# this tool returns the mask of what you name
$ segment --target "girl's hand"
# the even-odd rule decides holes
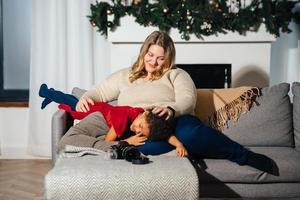
[[[188,152],[187,151],[183,145],[179,145],[181,146],[177,146],[176,149],[176,155],[180,157],[184,157],[188,156]]]
[[[94,101],[91,99],[87,97],[83,97],[81,98],[80,98],[76,105],[76,111],[81,112],[85,112],[89,111],[89,106],[88,104],[94,105]]]
[[[140,134],[137,134],[126,139],[123,141],[127,141],[129,144],[137,146],[145,144],[145,142],[147,139],[147,137],[143,136],[142,137],[142,133],[138,133]]]
[[[163,107],[157,106],[152,109],[152,113],[156,114],[156,115],[160,116],[160,117],[165,115],[166,116],[165,119],[167,120],[172,117],[173,117],[173,111],[170,109],[166,107]]]

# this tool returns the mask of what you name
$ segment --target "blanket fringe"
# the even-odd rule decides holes
[[[260,96],[261,92],[259,88],[255,87],[250,89],[245,92],[239,97],[226,105],[220,109],[216,111],[209,117],[208,122],[211,127],[216,129],[220,131],[224,130],[226,126],[228,129],[228,122],[229,120],[233,120],[235,122],[239,119],[240,115],[249,111],[255,101],[256,97]]]

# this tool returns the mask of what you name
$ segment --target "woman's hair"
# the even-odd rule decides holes
[[[137,59],[132,66],[129,78],[129,82],[133,82],[138,79],[147,75],[147,72],[145,68],[144,61],[144,57],[148,52],[149,49],[151,45],[157,45],[163,48],[164,49],[165,57],[164,62],[160,70],[156,71],[152,74],[153,76],[149,79],[152,80],[156,80],[161,78],[165,72],[174,67],[175,65],[175,57],[176,53],[173,41],[170,36],[166,33],[159,31],[154,31],[148,36],[141,47],[139,55]]]
[[[173,119],[170,119],[166,120],[164,116],[161,117],[156,114],[152,113],[152,111],[151,110],[147,110],[149,111],[147,115],[146,116],[146,121],[148,124],[149,129],[150,131],[148,139],[155,141],[158,140],[165,140],[167,139],[173,134],[174,130],[174,123]]]

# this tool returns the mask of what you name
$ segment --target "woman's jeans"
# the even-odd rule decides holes
[[[175,135],[184,145],[187,150],[189,155],[198,158],[206,158],[227,159],[237,163],[241,165],[245,164],[247,158],[248,150],[241,145],[236,142],[232,140],[222,133],[205,125],[197,118],[191,115],[183,115],[175,118],[176,129],[175,127]],[[146,155],[156,155],[165,153],[170,151],[174,149],[174,147],[165,141],[146,141],[146,143],[138,148],[139,150]]]

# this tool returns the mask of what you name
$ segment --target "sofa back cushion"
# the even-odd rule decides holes
[[[73,95],[78,99],[80,99],[82,96],[87,90],[82,89],[77,87],[74,87],[72,91],[72,95]]]
[[[282,83],[270,87],[262,88],[260,96],[256,98],[257,104],[253,103],[249,111],[240,115],[238,121],[230,120],[227,122],[227,126],[222,132],[232,139],[246,146],[294,146],[293,134],[292,107],[288,93],[291,86],[287,83]],[[200,110],[196,110],[196,114],[202,111]],[[197,103],[202,100],[199,98]]]
[[[300,148],[300,82],[294,82],[292,86],[293,100],[293,114],[294,132],[295,146],[298,148]]]

